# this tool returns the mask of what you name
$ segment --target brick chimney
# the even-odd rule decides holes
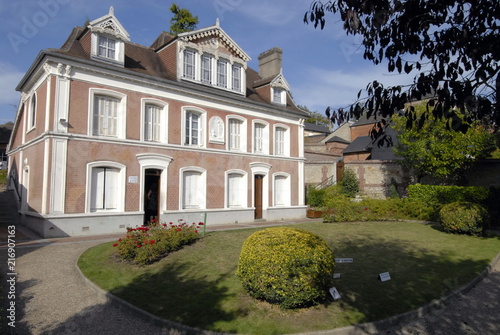
[[[258,56],[259,66],[259,76],[263,79],[271,77],[274,77],[280,73],[282,68],[282,49],[278,47],[275,47],[271,49],[262,53]]]

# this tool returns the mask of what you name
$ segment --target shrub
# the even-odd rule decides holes
[[[462,234],[467,234],[475,236],[481,235],[487,219],[487,212],[485,208],[478,204],[467,202],[455,202],[443,206],[439,213],[439,220],[441,224],[446,232]]]
[[[318,304],[326,298],[329,289],[333,284],[334,257],[333,253],[324,239],[307,231],[292,228],[276,227],[256,232],[247,238],[242,248],[238,265],[237,272],[245,288],[251,296],[274,304],[278,304],[283,308],[293,308],[304,307]]]
[[[307,204],[311,207],[320,207],[324,206],[324,201],[326,190],[324,189],[317,189],[313,186],[309,186],[308,188],[307,197]]]
[[[143,226],[135,228],[127,228],[127,236],[119,239],[113,246],[117,248],[117,255],[124,260],[143,265],[150,264],[166,256],[171,252],[181,249],[185,245],[189,244],[200,238],[199,230],[203,223],[195,224],[189,225],[181,221],[176,225],[171,222],[168,224],[164,223],[162,224],[155,222],[150,226]]]
[[[350,169],[345,169],[344,174],[340,183],[342,193],[349,197],[353,198],[354,197],[358,194],[360,190],[359,181],[355,172]]]

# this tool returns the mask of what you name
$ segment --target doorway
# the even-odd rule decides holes
[[[255,175],[254,178],[254,198],[255,214],[254,218],[257,219],[262,219],[263,217],[263,180],[264,176],[262,175]]]
[[[144,225],[150,224],[153,220],[158,221],[160,216],[159,211],[160,206],[159,201],[160,182],[161,170],[155,169],[145,169],[144,184]]]

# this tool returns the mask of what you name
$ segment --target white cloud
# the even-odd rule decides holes
[[[309,67],[303,71],[308,75],[302,75],[299,83],[291,83],[294,100],[298,104],[307,106],[311,110],[316,110],[321,113],[329,106],[334,107],[343,107],[348,106],[356,101],[357,95],[360,89],[366,88],[367,84],[375,80],[377,80],[385,86],[403,85],[412,83],[414,74],[406,75],[398,75],[388,74],[385,65],[369,66],[360,66],[356,68],[351,66],[346,70],[330,70],[314,67]],[[363,91],[361,97],[364,97]]]
[[[19,93],[15,91],[15,88],[23,77],[24,73],[15,68],[12,64],[5,62],[0,61],[0,79],[1,77],[0,86],[0,104],[6,104],[17,105],[19,102]]]

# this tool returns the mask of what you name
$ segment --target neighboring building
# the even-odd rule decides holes
[[[7,122],[7,123],[0,125],[0,169],[6,169],[7,163],[7,156],[6,152],[7,148],[14,124],[11,122]]]
[[[123,232],[125,227],[141,225],[149,208],[146,197],[150,189],[158,189],[155,215],[167,222],[182,219],[192,223],[206,220],[208,225],[266,220],[278,220],[305,217],[304,192],[304,120],[309,114],[296,107],[291,97],[290,88],[282,73],[282,50],[276,47],[259,55],[259,72],[246,67],[250,58],[218,25],[172,36],[163,32],[150,47],[133,44],[111,8],[109,14],[93,21],[85,28],[76,27],[60,49],[46,49],[40,53],[18,86],[22,96],[10,144],[10,188],[15,190],[20,202],[21,221],[44,237]]]

